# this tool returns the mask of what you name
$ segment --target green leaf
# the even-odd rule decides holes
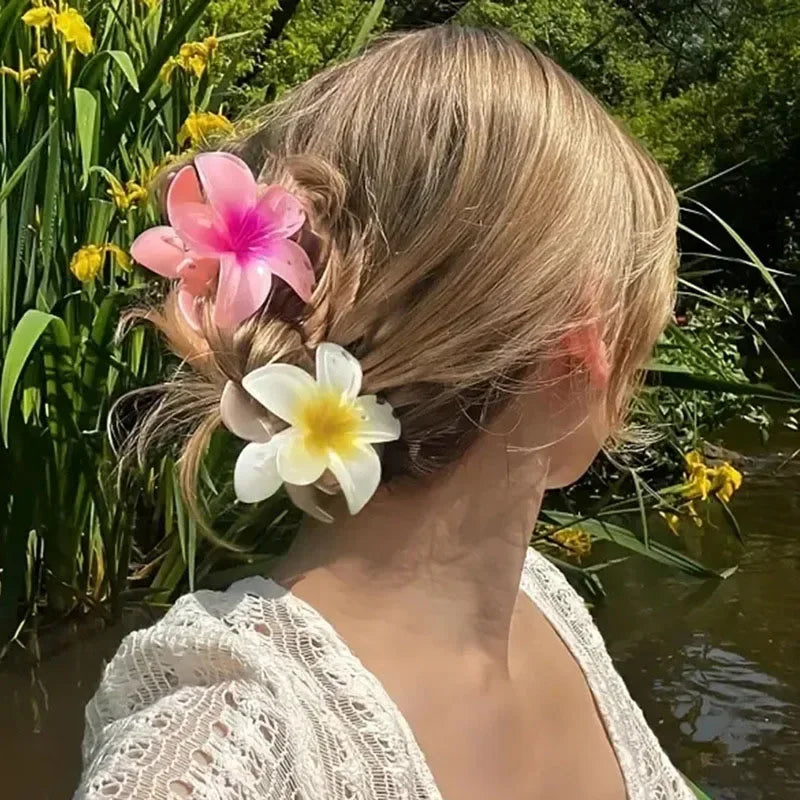
[[[144,98],[158,79],[159,73],[163,65],[178,48],[191,28],[201,18],[211,0],[195,0],[192,4],[181,14],[166,34],[160,38],[147,63],[138,77],[139,90],[129,90],[124,95],[117,113],[110,123],[103,138],[103,155],[107,155],[115,148],[123,134],[125,127],[140,108]]]
[[[82,174],[82,183],[85,187],[88,178],[89,172],[93,160],[95,139],[98,128],[98,104],[94,95],[86,89],[77,86],[74,90],[77,134],[81,154]]]
[[[349,53],[350,57],[356,56],[365,46],[383,10],[384,4],[384,0],[374,0],[359,29]]]
[[[49,271],[54,251],[54,236],[61,184],[60,180],[61,172],[61,141],[59,124],[57,119],[50,129],[47,169],[45,181],[45,189],[40,237],[41,250],[43,265],[43,274],[40,282],[40,286],[46,286]]]
[[[744,537],[740,526],[733,512],[725,501],[715,496],[715,500],[722,509],[723,513],[730,525],[735,535],[740,543],[744,544]]]
[[[29,307],[35,298],[38,274],[36,270],[30,268],[31,260],[34,256],[34,248],[30,246],[35,234],[33,226],[39,181],[39,176],[43,160],[40,158],[32,163],[25,176],[23,189],[18,208],[19,213],[16,234],[13,272],[16,278],[25,278],[25,283],[22,298],[23,307]],[[38,131],[42,128],[40,124]]]
[[[9,244],[8,205],[5,201],[0,203],[0,331],[4,332],[10,330],[11,324],[10,320],[11,308],[11,290],[12,278],[11,271],[12,265],[9,256]],[[0,353],[2,355],[4,342],[0,339]]]
[[[716,245],[714,244],[694,230],[683,223],[679,221],[678,228],[689,234],[708,246],[717,251],[721,249]]]
[[[0,13],[0,60],[6,61],[5,51],[13,32],[15,26],[24,6],[27,5],[28,0],[12,0]]]
[[[685,365],[677,364],[670,364],[662,362],[656,359],[652,359],[649,363],[646,368],[648,371],[659,372],[665,372],[687,374],[691,375],[692,371],[691,368]]]
[[[719,393],[727,393],[742,396],[748,396],[791,403],[796,403],[800,401],[800,393],[780,390],[766,384],[717,378],[699,373],[695,373],[681,365],[671,365],[653,361],[648,366],[648,382],[672,388]]]
[[[701,789],[682,772],[681,775],[697,799],[698,800],[712,800],[712,798]]]
[[[107,296],[100,304],[96,312],[89,337],[87,338],[85,353],[83,359],[81,381],[81,393],[79,405],[80,414],[79,419],[81,427],[93,427],[103,398],[105,381],[110,367],[110,361],[108,349],[112,342],[120,305],[125,297],[120,293],[114,293]]]
[[[139,92],[139,85],[134,65],[128,53],[120,50],[108,50],[108,55],[114,59],[127,79],[134,91]]]
[[[773,276],[757,255],[738,233],[724,220],[709,208],[702,203],[696,200],[691,200],[707,214],[720,224],[724,229],[734,240],[749,258],[752,265],[758,269],[766,283],[770,286],[781,301],[790,315],[792,311],[790,306],[777,284]]]
[[[63,320],[56,316],[33,309],[25,313],[14,330],[9,345],[0,380],[0,426],[4,443],[8,446],[8,425],[14,391],[31,353],[46,329],[51,325],[63,328],[62,334],[69,338]]]
[[[4,183],[0,189],[0,205],[6,200],[18,182],[22,179],[37,157],[40,151],[48,140],[51,128],[56,123],[52,123],[50,127],[33,146],[28,152],[8,179]]]
[[[98,198],[92,198],[89,202],[89,217],[87,233],[88,238],[87,241],[97,243],[106,241],[108,237],[107,233],[109,225],[114,214],[115,208],[114,204],[110,201]]]
[[[542,510],[542,515],[559,525],[585,531],[595,541],[609,541],[623,548],[661,563],[678,568],[687,573],[702,577],[721,577],[720,573],[713,571],[699,562],[668,546],[651,539],[648,544],[643,543],[635,534],[626,528],[596,519],[583,519],[572,514],[549,510]]]
[[[645,546],[649,548],[650,540],[647,513],[642,492],[641,484],[641,480],[635,470],[631,470],[631,475],[634,483],[640,514],[640,518],[642,526],[643,542]]]

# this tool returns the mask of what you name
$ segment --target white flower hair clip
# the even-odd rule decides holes
[[[238,456],[234,472],[234,487],[237,500],[253,504],[270,497],[284,484],[291,499],[298,507],[319,519],[331,522],[331,517],[316,504],[313,487],[329,471],[339,484],[351,514],[357,514],[377,490],[381,475],[381,461],[373,445],[398,440],[402,428],[390,404],[372,395],[361,395],[362,371],[359,361],[342,347],[332,343],[320,343],[315,354],[316,379],[303,369],[292,364],[272,363],[256,369],[245,376],[240,387],[231,381],[226,385],[220,404],[221,417],[226,427],[239,437],[250,441]],[[259,406],[288,423],[287,428],[274,433]]]

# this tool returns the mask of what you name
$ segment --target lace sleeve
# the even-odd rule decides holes
[[[280,800],[325,796],[324,788],[314,785],[318,771],[303,768],[303,741],[309,741],[302,717],[287,712],[288,705],[282,701],[290,687],[284,682],[280,663],[270,663],[270,650],[264,647],[258,630],[227,624],[225,617],[212,615],[198,598],[200,594],[183,597],[156,626],[129,635],[106,669],[100,688],[86,710],[86,732],[83,747],[84,772],[74,800]]]

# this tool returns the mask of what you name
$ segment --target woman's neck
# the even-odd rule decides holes
[[[463,657],[471,655],[495,665],[507,663],[509,635],[528,543],[539,510],[547,477],[547,460],[542,453],[513,451],[501,436],[483,437],[458,464],[429,480],[382,488],[359,515],[352,517],[339,511],[332,526],[315,523],[304,526],[272,577],[319,610],[352,645],[352,636],[391,647],[419,645]]]

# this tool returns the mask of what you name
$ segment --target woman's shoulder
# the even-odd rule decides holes
[[[286,656],[274,644],[275,615],[266,618],[263,601],[268,582],[260,578],[250,578],[233,584],[224,591],[201,590],[181,596],[163,617],[151,626],[134,631],[123,639],[114,657],[106,667],[101,683],[87,710],[87,717],[102,724],[124,714],[129,714],[182,686],[208,686],[223,680],[242,679],[264,681],[276,673],[275,665]],[[125,696],[135,688],[135,695]]]
[[[223,591],[200,591],[180,597],[161,621],[127,636],[106,668],[98,690],[87,707],[83,750],[84,778],[75,798],[91,800],[109,795],[122,800],[166,796],[214,797],[220,800],[266,796],[283,797],[276,787],[276,780],[299,780],[315,796],[321,778],[312,765],[303,765],[306,753],[299,743],[311,735],[314,722],[306,712],[315,686],[302,676],[302,666],[281,643],[292,622],[271,609],[268,598],[273,586],[263,579],[247,579]],[[218,793],[223,784],[231,790]]]
[[[601,634],[592,617],[584,600],[572,586],[559,568],[536,550],[528,548],[520,586],[552,625],[583,671],[623,771],[630,796],[638,798],[689,798],[693,796],[662,749],[638,705],[630,695],[609,654]]]
[[[520,587],[544,615],[579,661],[584,670],[592,667],[596,670],[607,671],[611,666],[603,638],[594,622],[585,601],[569,582],[562,571],[545,556],[530,546],[527,552],[522,574]]]
[[[578,616],[583,620],[591,619],[584,601],[578,593],[570,584],[562,571],[544,555],[532,547],[528,547],[521,577],[521,588],[540,606],[543,600],[547,606],[551,606],[562,613]]]

